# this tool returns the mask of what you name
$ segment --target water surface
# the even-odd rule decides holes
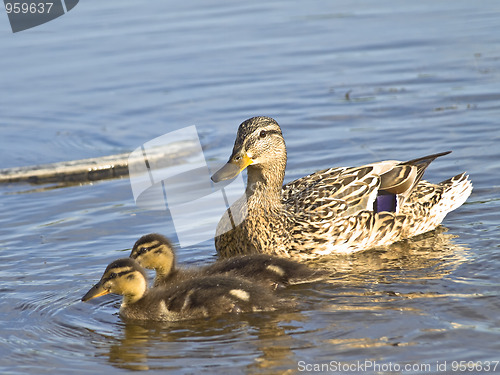
[[[148,211],[135,206],[128,178],[60,188],[19,184],[0,186],[0,369],[3,374],[125,373],[131,370],[170,371],[177,373],[301,373],[318,363],[335,373],[330,363],[354,364],[366,361],[381,365],[430,365],[430,373],[443,373],[438,366],[446,363],[449,372],[453,361],[500,361],[499,205],[500,77],[500,4],[496,1],[471,2],[465,1],[400,4],[384,1],[242,2],[198,1],[186,3],[149,2],[146,6],[112,0],[101,3],[83,2],[62,18],[22,33],[11,34],[5,19],[0,33],[2,57],[0,61],[0,169],[130,152],[151,139],[186,126],[196,125],[208,161],[220,163],[228,158],[238,124],[253,115],[271,115],[281,124],[288,148],[287,181],[329,166],[356,165],[384,159],[408,159],[451,149],[453,153],[433,163],[425,177],[436,182],[468,170],[475,188],[467,203],[447,217],[440,229],[410,241],[349,256],[333,256],[318,263],[338,270],[329,281],[285,290],[284,297],[298,300],[297,310],[167,324],[127,324],[118,317],[119,298],[111,295],[84,305],[80,300],[111,260],[127,255],[136,238],[154,230],[177,240],[168,211]],[[179,251],[179,261],[184,264],[206,264],[216,259],[212,240]],[[425,373],[414,366],[408,373]]]

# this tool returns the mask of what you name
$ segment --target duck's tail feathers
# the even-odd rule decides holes
[[[296,285],[301,284],[312,283],[325,280],[333,276],[333,275],[335,271],[334,269],[330,270],[315,270],[315,271],[303,276],[290,278],[288,282],[290,286],[291,285]]]
[[[468,175],[464,172],[442,182],[438,184],[444,187],[442,198],[440,202],[440,208],[442,211],[447,213],[454,210],[463,205],[472,192],[472,182],[468,179]]]
[[[412,188],[408,190],[408,195],[418,183],[419,183],[423,176],[426,169],[436,158],[450,154],[453,151],[448,151],[444,152],[438,153],[411,160],[401,163],[401,165],[407,165],[416,166],[417,168],[416,176],[414,180]]]

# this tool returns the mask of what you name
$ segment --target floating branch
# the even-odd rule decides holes
[[[84,182],[90,182],[99,180],[120,178],[129,174],[128,166],[129,162],[145,163],[145,159],[144,155],[140,155],[128,153],[124,153],[115,155],[47,164],[3,169],[0,170],[0,183],[14,183],[25,182],[33,184],[58,183],[66,183],[70,184]],[[187,157],[191,156],[199,150],[199,146],[198,142],[184,141],[169,144],[168,147],[158,147],[148,148],[147,159],[147,163],[154,164],[160,161],[163,166],[184,164]],[[138,158],[134,160],[128,158]],[[139,160],[142,156],[143,160]]]

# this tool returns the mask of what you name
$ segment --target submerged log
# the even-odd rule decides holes
[[[195,153],[199,152],[199,144],[195,142],[186,141],[182,141],[174,144],[169,144],[168,147],[152,147],[147,149],[147,159],[144,153],[133,152],[93,158],[39,165],[2,169],[0,169],[0,183],[19,183],[21,182],[35,184],[58,183],[65,183],[69,184],[90,182],[107,179],[113,179],[128,176],[129,172],[129,163],[144,163],[147,165],[157,164],[161,159],[162,166],[183,164],[185,158],[191,156]]]

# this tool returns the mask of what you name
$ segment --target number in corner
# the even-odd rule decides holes
[[[7,15],[13,13],[16,14],[41,14],[45,13],[49,14],[53,6],[54,2],[41,2],[36,3],[14,2],[5,2],[5,7]]]

